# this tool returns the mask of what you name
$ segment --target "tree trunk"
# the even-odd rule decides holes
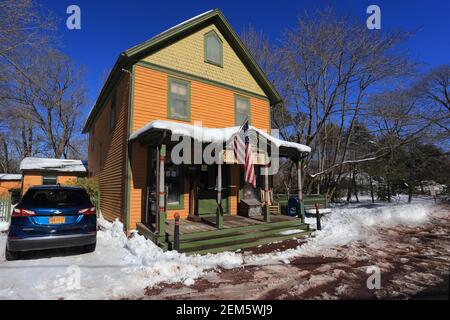
[[[391,203],[391,189],[390,182],[388,179],[387,184],[387,191],[388,203]]]
[[[370,183],[370,190],[372,203],[376,202],[375,201],[374,199],[374,195],[373,184],[372,177],[370,175],[369,179]]]

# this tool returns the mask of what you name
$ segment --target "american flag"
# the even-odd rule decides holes
[[[250,144],[248,131],[249,127],[248,120],[246,120],[242,126],[240,131],[234,136],[233,147],[234,154],[237,160],[238,164],[244,164],[244,174],[245,182],[251,184],[255,189],[256,185],[256,179],[254,167],[254,162],[251,143]],[[244,136],[244,141],[242,140],[241,135],[241,129]]]

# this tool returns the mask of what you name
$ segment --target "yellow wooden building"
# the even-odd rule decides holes
[[[182,249],[187,252],[218,251],[217,247],[220,242],[222,248],[232,248],[236,241],[249,243],[256,240],[249,234],[260,234],[258,241],[274,235],[275,228],[303,227],[305,232],[309,230],[301,221],[278,215],[271,219],[268,213],[268,180],[259,174],[253,196],[263,207],[261,217],[243,217],[241,212],[245,186],[242,167],[224,150],[223,164],[175,164],[170,157],[174,135],[188,136],[199,127],[206,128],[209,137],[237,131],[245,118],[249,120],[253,132],[280,147],[280,154],[298,160],[311,150],[306,146],[270,137],[271,122],[270,107],[280,102],[281,98],[219,9],[204,13],[179,24],[120,54],[85,124],[83,132],[89,134],[89,175],[99,180],[101,195],[101,212],[107,220],[121,219],[127,230],[137,229],[163,247],[173,246],[173,219],[176,212],[182,219]],[[211,239],[224,238],[215,245],[204,241],[204,237]],[[272,233],[264,231],[271,222]],[[216,197],[220,190],[220,200]],[[225,239],[232,234],[234,238]]]

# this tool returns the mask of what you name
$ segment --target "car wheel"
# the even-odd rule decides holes
[[[15,251],[11,251],[6,248],[5,251],[5,257],[7,261],[13,261],[19,259],[20,253],[21,252]]]
[[[96,248],[96,241],[95,243],[87,245],[84,246],[84,251],[87,253],[94,252]]]

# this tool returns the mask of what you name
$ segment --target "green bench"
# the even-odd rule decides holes
[[[305,195],[303,199],[303,203],[305,212],[305,216],[309,217],[317,215],[316,214],[316,209],[315,205],[318,204],[320,214],[327,214],[331,213],[331,209],[328,207],[328,203],[326,197],[323,195]]]
[[[317,202],[319,205],[319,213],[324,214],[331,213],[331,209],[328,207],[328,203],[324,195],[315,195],[303,194],[303,205],[305,212],[306,217],[315,216],[316,212],[315,205]],[[273,196],[274,206],[278,206],[278,211],[282,214],[287,214],[288,200],[287,195],[277,194]]]

